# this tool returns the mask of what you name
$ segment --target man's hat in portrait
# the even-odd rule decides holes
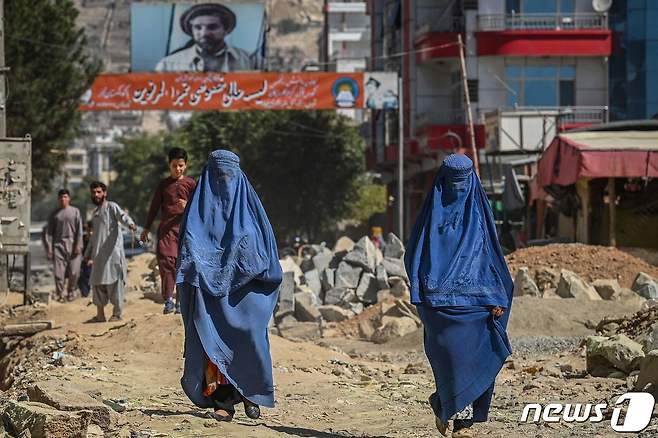
[[[192,32],[190,21],[196,17],[209,15],[221,17],[220,18],[227,34],[233,31],[236,25],[236,14],[224,5],[216,3],[204,3],[202,4],[198,4],[191,7],[183,13],[180,19],[180,24],[183,31],[187,34],[191,36]]]

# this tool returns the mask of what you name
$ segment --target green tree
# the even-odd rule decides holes
[[[375,214],[385,212],[387,207],[387,190],[385,185],[368,183],[359,186],[357,198],[350,205],[350,214],[351,218],[367,225],[368,220]]]
[[[9,136],[22,137],[29,133],[32,137],[33,192],[37,195],[43,195],[49,190],[65,158],[64,152],[76,133],[79,123],[79,114],[77,110],[80,98],[90,86],[100,69],[100,63],[89,57],[83,30],[76,28],[75,22],[78,12],[72,0],[5,0],[6,50],[6,62],[9,67],[7,111],[7,132]]]
[[[188,125],[183,128],[182,141],[195,159],[191,166],[196,170],[205,163],[207,154],[214,149],[222,148],[236,151],[241,156],[241,165],[258,193],[281,240],[301,232],[312,240],[338,221],[349,216],[351,204],[358,195],[358,181],[364,170],[363,141],[350,120],[332,111],[249,111],[243,112],[221,112],[205,113],[194,116]]]
[[[124,145],[122,150],[114,154],[112,158],[114,167],[118,172],[117,178],[108,189],[108,197],[118,202],[122,208],[128,209],[132,218],[143,224],[146,218],[152,195],[160,180],[168,175],[167,151],[172,145],[174,135],[164,135],[152,136],[145,135],[133,138],[124,139],[120,142]]]

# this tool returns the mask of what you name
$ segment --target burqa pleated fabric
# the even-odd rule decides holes
[[[181,227],[176,282],[178,287],[185,332],[185,363],[181,384],[189,399],[198,407],[213,407],[212,397],[204,397],[206,357],[210,359],[242,396],[258,406],[274,407],[274,389],[268,333],[268,325],[278,298],[278,290],[282,277],[274,234],[261,202],[239,166],[239,157],[228,150],[212,151],[184,215]]]
[[[450,155],[445,159],[425,200],[408,242],[405,257],[405,265],[411,285],[411,302],[417,305],[425,330],[425,351],[433,370],[437,388],[429,399],[435,415],[445,422],[468,406],[473,405],[473,421],[486,421],[493,392],[494,381],[504,362],[512,351],[506,332],[512,301],[513,283],[498,242],[493,216],[485,193],[473,168],[472,160],[463,155]],[[495,305],[507,309],[502,317],[496,318],[490,313]]]

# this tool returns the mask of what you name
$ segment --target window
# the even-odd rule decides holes
[[[542,107],[571,106],[575,105],[575,65],[529,65],[520,63],[507,65],[505,69],[506,82],[508,87],[507,100],[507,105],[511,107],[518,106],[538,106]]]
[[[554,14],[558,13],[565,14],[572,14],[574,11],[574,0],[506,0],[506,9],[507,13],[540,14]]]
[[[468,79],[467,82],[469,93],[470,100],[473,104],[478,102],[478,97],[479,81],[475,79]]]

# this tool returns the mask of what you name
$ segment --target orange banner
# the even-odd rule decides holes
[[[107,74],[98,76],[92,87],[83,97],[80,110],[85,111],[130,110],[167,110],[190,111],[221,110],[282,110],[364,108],[364,73],[336,73],[314,72],[290,73],[254,73],[153,73]]]

